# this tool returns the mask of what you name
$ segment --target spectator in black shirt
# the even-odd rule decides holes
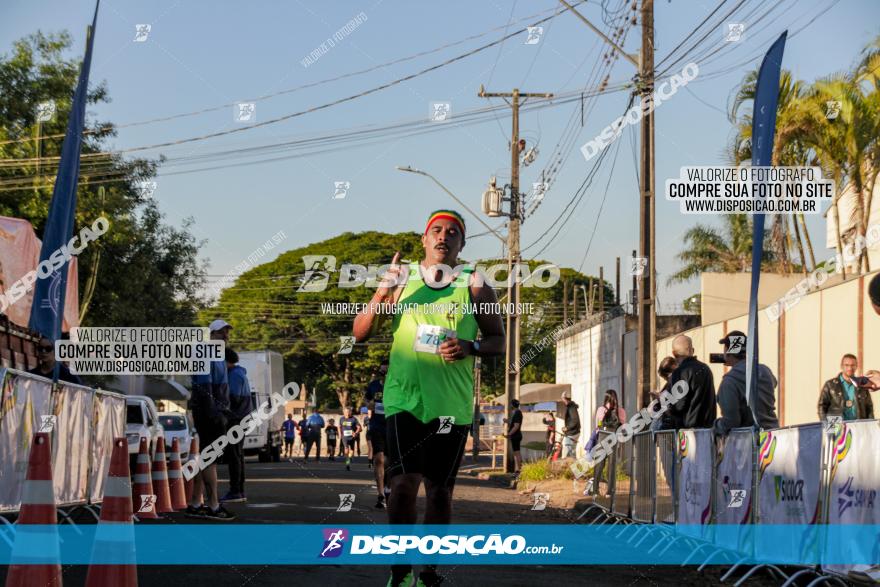
[[[680,335],[673,339],[672,347],[673,353],[678,365],[669,380],[670,389],[680,381],[684,381],[687,385],[687,394],[676,403],[672,409],[676,429],[707,428],[712,428],[717,415],[716,400],[716,394],[712,372],[709,367],[694,356],[694,351],[691,339],[684,335]]]
[[[38,375],[50,379],[54,379],[54,370],[56,365],[56,361],[54,349],[54,343],[49,339],[45,337],[41,337],[37,345],[37,352],[38,364],[36,368],[28,371],[28,373]],[[57,362],[58,368],[58,380],[81,385],[83,384],[79,377],[71,372],[63,362]]]
[[[508,425],[508,431],[504,436],[510,439],[515,463],[515,473],[519,473],[522,461],[520,447],[523,435],[521,431],[523,416],[519,408],[520,404],[519,400],[513,399],[510,404],[514,409]]]

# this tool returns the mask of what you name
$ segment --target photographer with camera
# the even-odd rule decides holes
[[[757,396],[754,417],[748,402],[748,391],[746,387],[746,334],[736,330],[729,333],[718,342],[724,345],[724,354],[710,354],[710,363],[722,363],[731,368],[723,377],[719,387],[717,399],[722,415],[715,421],[714,430],[717,435],[725,435],[733,428],[754,426],[757,417],[759,428],[764,429],[778,428],[779,424],[775,411],[775,391],[777,380],[769,368],[763,364],[758,365]]]

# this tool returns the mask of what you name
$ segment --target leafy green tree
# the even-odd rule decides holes
[[[240,275],[233,286],[223,290],[216,305],[201,311],[201,324],[222,316],[233,325],[230,341],[232,347],[252,350],[269,349],[279,351],[284,357],[286,380],[302,382],[315,391],[318,404],[325,408],[361,404],[363,390],[382,361],[387,360],[391,342],[388,323],[368,342],[356,345],[350,354],[339,354],[340,337],[351,335],[354,314],[335,314],[336,307],[327,304],[368,302],[374,289],[368,287],[337,287],[344,264],[384,265],[390,262],[395,251],[400,251],[402,259],[414,262],[424,257],[419,234],[413,233],[389,234],[371,231],[356,234],[347,233],[283,253],[273,261],[258,266]],[[523,320],[521,338],[523,350],[539,342],[562,323],[562,281],[550,288],[521,287],[522,303],[534,303],[534,313]],[[523,382],[553,381],[555,344],[548,344],[540,354],[522,369]],[[504,358],[483,359],[481,377],[483,393],[489,396],[504,392]],[[305,278],[307,256],[333,256],[336,261],[333,271],[329,271],[327,288],[315,292],[314,282]],[[588,277],[568,269],[561,269],[569,284],[588,284]],[[608,308],[614,302],[611,288],[605,285],[605,301]],[[494,276],[500,282],[506,279],[506,270]],[[542,262],[529,260],[530,269],[534,269]],[[489,266],[497,261],[489,259],[479,262]],[[507,290],[500,288],[499,299]],[[316,268],[322,270],[327,266],[322,263]],[[312,284],[303,288],[304,280]]]
[[[108,155],[109,141],[116,133],[113,125],[88,116],[82,142],[81,174],[78,187],[75,231],[103,215],[110,220],[110,229],[79,256],[80,315],[83,325],[184,325],[193,323],[197,307],[203,303],[197,294],[204,282],[205,266],[197,257],[200,246],[189,233],[190,219],[180,229],[166,224],[154,200],[140,188],[141,183],[152,179],[161,160],[125,159],[117,155]],[[40,237],[44,231],[61,149],[80,68],[81,54],[68,59],[64,56],[72,47],[68,33],[48,34],[38,32],[13,43],[11,52],[0,56],[0,174],[0,214],[29,220]],[[90,105],[110,101],[105,83],[92,84],[87,98]],[[53,119],[45,121],[37,120],[38,105],[52,101],[57,105]]]

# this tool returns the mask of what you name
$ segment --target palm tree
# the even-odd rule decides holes
[[[682,268],[668,279],[668,285],[688,281],[704,272],[734,273],[750,271],[752,250],[752,223],[748,215],[742,214],[724,215],[724,227],[720,231],[713,227],[698,225],[690,229],[685,233],[683,241],[685,246],[683,251],[677,255],[677,259],[683,264]],[[762,270],[770,270],[775,263],[775,255],[767,244],[771,234],[765,230],[765,246],[762,261]]]
[[[812,156],[806,140],[814,126],[816,117],[812,104],[807,98],[807,90],[803,82],[794,79],[789,71],[783,70],[780,76],[780,86],[777,110],[776,131],[771,165],[797,166],[810,164]],[[777,269],[784,274],[792,270],[791,260],[792,234],[799,253],[801,270],[806,274],[810,267],[815,268],[815,261],[810,237],[802,214],[792,218],[790,228],[787,215],[775,214],[772,222],[770,243],[778,263]],[[736,128],[728,148],[728,154],[733,164],[738,165],[751,159],[751,138],[752,116],[750,111],[741,115],[740,111],[754,100],[757,84],[758,71],[748,72],[734,95],[728,116]],[[810,265],[808,265],[804,242],[810,255]]]

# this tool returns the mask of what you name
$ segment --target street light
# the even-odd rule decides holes
[[[507,244],[507,239],[503,237],[494,229],[485,222],[461,200],[456,196],[432,175],[424,171],[407,166],[406,167],[398,166],[395,169],[406,172],[413,173],[425,176],[429,178],[433,181],[450,196],[461,206],[475,218],[496,237],[504,243]]]

